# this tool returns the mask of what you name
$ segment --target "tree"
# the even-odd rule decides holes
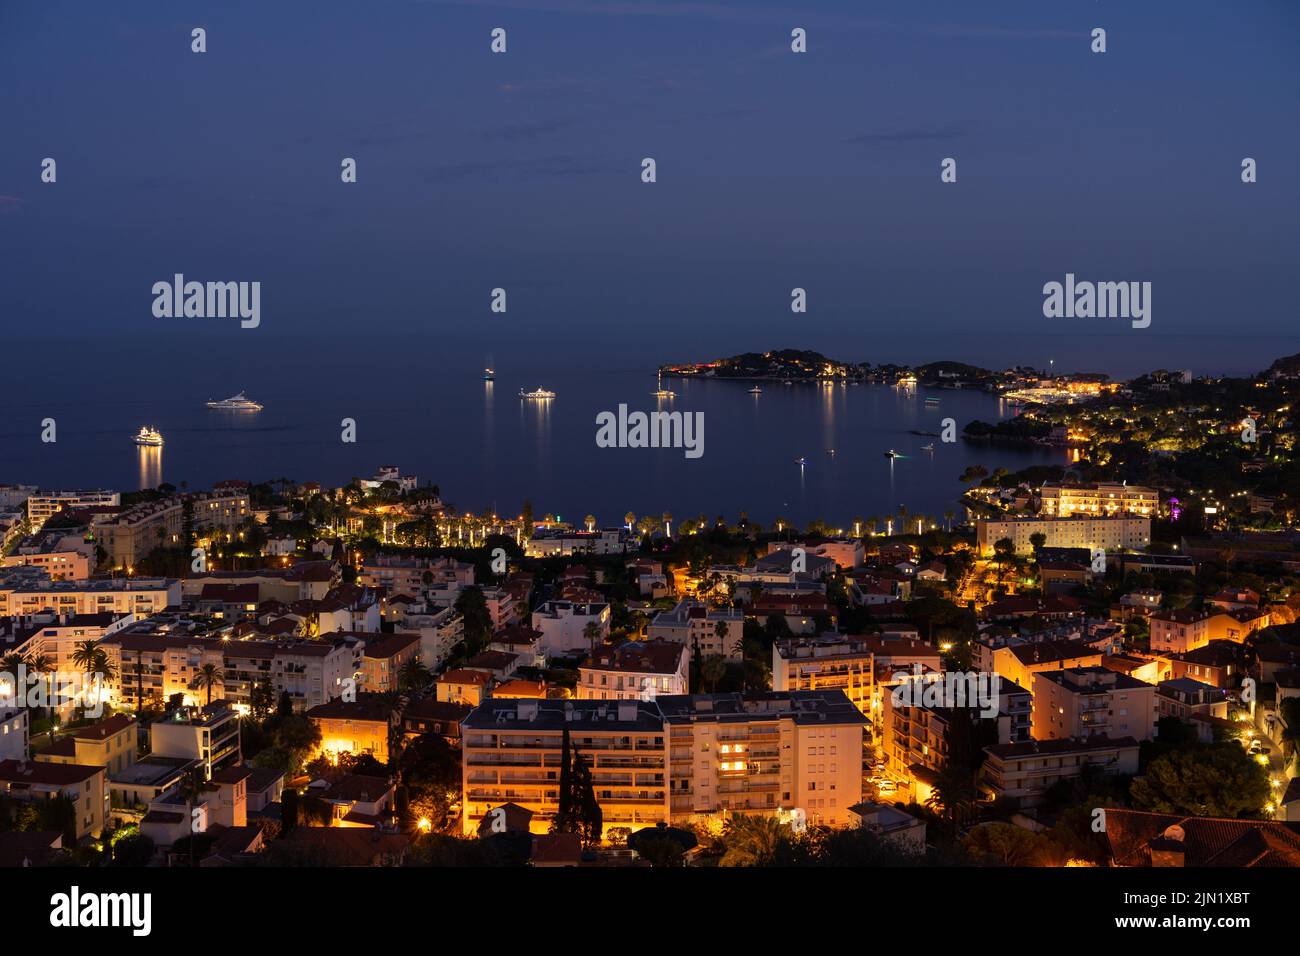
[[[627,846],[656,867],[675,867],[684,866],[684,854],[698,845],[697,839],[691,831],[676,827],[671,827],[661,822],[655,826],[643,828],[629,835],[627,839]]]
[[[209,662],[202,665],[194,677],[192,687],[206,689],[206,704],[211,705],[213,688],[217,686],[224,686],[225,675],[223,670],[216,663]]]
[[[432,676],[429,670],[422,664],[418,658],[411,658],[404,663],[398,671],[397,680],[399,689],[404,693],[418,692],[424,689],[428,684]]]
[[[583,629],[583,636],[589,640],[591,654],[594,656],[597,642],[601,637],[601,629],[600,625],[597,621],[593,620],[587,623]]]
[[[594,846],[600,842],[603,829],[603,814],[595,794],[592,774],[586,760],[581,753],[575,751],[572,777],[574,789],[574,801],[577,813],[578,829],[585,846]]]
[[[701,681],[710,693],[716,691],[717,685],[725,675],[727,667],[725,658],[721,655],[713,654],[705,658],[701,665]]]
[[[783,848],[790,843],[792,832],[790,826],[782,823],[773,816],[758,814],[738,814],[729,819],[724,827],[722,841],[726,849],[719,862],[719,866],[734,867],[750,867],[771,865]]]
[[[1030,535],[1030,542],[1035,554],[1038,554],[1046,544],[1047,538],[1046,534],[1042,532],[1035,532]]]
[[[573,804],[573,789],[571,765],[571,745],[569,729],[566,723],[562,731],[562,749],[559,775],[557,809],[552,821],[551,833],[576,832],[577,826],[576,809]]]
[[[485,646],[492,632],[492,619],[482,591],[478,586],[471,586],[462,590],[455,603],[455,608],[462,618],[464,625],[464,642],[468,656],[476,654]]]
[[[1258,816],[1269,798],[1270,789],[1267,771],[1237,744],[1229,742],[1191,750],[1173,751],[1152,761],[1143,775],[1133,781],[1130,796],[1134,809],[1153,812],[1234,818]]]
[[[992,822],[975,827],[962,841],[962,845],[976,858],[987,857],[1002,865],[1011,866],[1045,866],[1050,864],[1054,848],[1050,840],[1029,830],[1008,823]]]

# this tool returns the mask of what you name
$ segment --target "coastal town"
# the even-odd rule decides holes
[[[0,849],[5,866],[146,867],[364,866],[701,867],[825,866],[1240,867],[1300,865],[1297,741],[1300,736],[1300,477],[1292,409],[1300,393],[1300,355],[1240,379],[1161,370],[1126,382],[1022,368],[992,374],[953,362],[915,368],[846,366],[814,353],[785,352],[661,369],[661,375],[891,386],[924,395],[946,387],[993,390],[1015,406],[999,423],[961,422],[959,440],[975,448],[1005,441],[1060,446],[1059,463],[954,473],[952,506],[939,515],[910,510],[903,491],[888,513],[828,516],[800,527],[777,515],[672,515],[669,498],[568,522],[525,501],[511,515],[462,510],[428,477],[388,464],[339,486],[286,478],[123,489],[0,484]]]

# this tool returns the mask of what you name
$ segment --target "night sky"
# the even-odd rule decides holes
[[[41,336],[66,348],[93,348],[97,338],[164,340],[183,363],[215,335],[260,350],[298,341],[368,357],[386,349],[465,350],[631,366],[777,347],[813,347],[845,360],[920,362],[942,358],[1128,372],[1163,366],[1247,372],[1294,351],[1300,254],[1300,3],[819,3],[544,0],[537,2],[167,2],[0,4],[0,317],[9,342]],[[1113,320],[1045,320],[1041,286],[1069,271],[1083,278],[1153,282],[1153,326],[1141,332]],[[150,286],[179,272],[198,280],[260,280],[263,324],[154,319]],[[808,289],[809,314],[790,314],[791,287]],[[489,313],[489,290],[508,289],[509,313]],[[342,157],[358,159],[359,183],[340,183]],[[958,183],[939,183],[939,161],[957,158]],[[806,27],[810,52],[790,53],[789,33]],[[1240,183],[1244,156],[1259,161],[1259,183]],[[58,184],[40,183],[40,161],[58,160]],[[192,27],[207,28],[208,53],[190,52]],[[659,182],[640,183],[640,160],[655,157]],[[492,55],[489,32],[508,30],[508,53]],[[1091,53],[1089,32],[1106,28],[1108,52]]]

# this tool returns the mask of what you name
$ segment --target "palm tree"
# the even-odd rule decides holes
[[[405,662],[399,670],[397,678],[399,688],[405,693],[423,690],[431,678],[431,673],[420,661],[416,656]]]
[[[719,683],[726,673],[726,658],[719,654],[713,654],[705,658],[700,667],[701,682],[707,685],[710,693],[715,691]]]
[[[589,640],[592,654],[594,656],[597,642],[601,636],[601,627],[596,621],[592,620],[585,625],[583,631],[583,635]]]
[[[855,516],[853,519],[853,533],[854,537],[861,537],[862,533],[862,527],[864,523],[864,519],[860,516]]]
[[[28,663],[29,670],[41,677],[45,677],[47,682],[46,693],[47,706],[52,706],[53,686],[54,659],[43,653],[35,656]]]
[[[673,520],[673,516],[671,512],[665,511],[662,515],[662,520],[664,524],[666,537],[671,538],[671,523]]]
[[[591,514],[587,514],[584,519],[584,523],[589,533],[593,532],[596,520],[595,516]]]
[[[950,509],[944,512],[945,524],[945,529],[947,532],[951,532],[951,523],[955,516],[955,512]]]
[[[772,862],[783,843],[789,838],[789,827],[772,816],[757,814],[740,814],[730,818],[725,825],[722,837],[726,850],[718,865],[731,867],[746,866],[762,866]]]
[[[202,665],[193,680],[192,686],[196,688],[201,687],[206,690],[206,702],[209,706],[212,701],[212,691],[215,686],[224,685],[225,676],[223,670],[214,663],[210,662]]]
[[[635,514],[631,511],[628,511],[624,516],[624,521],[629,533],[632,531],[636,518]]]

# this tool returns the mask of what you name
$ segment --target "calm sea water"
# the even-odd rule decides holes
[[[69,351],[49,364],[11,367],[16,380],[0,423],[0,481],[47,486],[150,487],[162,481],[202,488],[227,477],[257,481],[282,477],[337,485],[391,463],[439,485],[446,500],[463,509],[515,513],[527,498],[539,515],[549,511],[574,521],[591,512],[604,524],[620,523],[624,513],[724,516],[733,521],[740,510],[768,525],[778,516],[802,523],[817,518],[845,524],[855,515],[890,514],[901,505],[934,516],[956,506],[961,470],[973,463],[1017,469],[1032,463],[1065,462],[1065,451],[946,445],[909,431],[939,431],[941,418],[994,420],[1012,413],[1011,407],[986,393],[919,389],[910,394],[888,386],[764,385],[760,397],[747,393],[753,383],[663,380],[677,395],[665,408],[705,412],[704,456],[691,461],[674,449],[601,449],[595,445],[596,415],[624,403],[632,410],[656,410],[654,364],[623,355],[614,369],[581,359],[499,360],[495,383],[483,382],[484,352],[407,349],[378,338],[351,355],[301,342],[235,351],[232,343],[215,340],[195,348],[182,362],[165,343]],[[210,412],[204,403],[242,390],[266,407],[258,414]],[[160,428],[167,442],[162,450],[138,448],[130,439],[142,424]],[[518,391],[542,386],[558,394],[549,402],[520,401]],[[40,422],[48,416],[57,420],[57,443],[40,442]],[[357,421],[357,443],[342,443],[340,421],[347,416]],[[892,462],[883,455],[891,447],[905,456]],[[941,399],[938,408],[923,404],[928,394]]]

